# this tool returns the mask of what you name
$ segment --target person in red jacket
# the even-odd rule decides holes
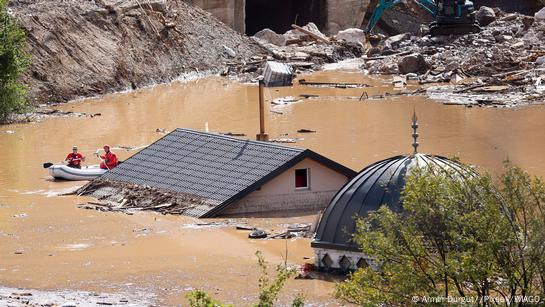
[[[105,152],[105,155],[99,157],[103,160],[100,164],[100,168],[102,169],[106,169],[110,170],[114,168],[118,165],[118,160],[116,154],[110,151],[110,149],[109,145],[105,145],[103,148]]]
[[[68,162],[67,166],[74,168],[82,169],[81,168],[81,162],[85,161],[85,157],[80,153],[78,152],[78,148],[75,146],[73,146],[72,151],[72,153],[69,153],[66,158],[65,161],[69,161]]]

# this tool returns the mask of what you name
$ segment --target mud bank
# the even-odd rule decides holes
[[[153,0],[141,5],[136,1],[125,0],[115,1],[92,1],[78,2],[21,0],[10,2],[10,10],[27,33],[28,47],[32,57],[32,64],[24,80],[30,90],[30,99],[34,104],[64,102],[82,97],[96,96],[101,94],[138,88],[151,84],[172,81],[181,75],[202,71],[220,72],[231,62],[247,62],[253,56],[262,57],[266,52],[249,38],[239,34],[203,10],[189,5],[179,0]]]
[[[124,294],[120,293],[112,294],[78,291],[44,291],[32,289],[25,289],[0,287],[0,305],[5,306],[88,306],[92,305],[127,306],[153,306],[152,295],[143,293],[137,295],[131,294]]]

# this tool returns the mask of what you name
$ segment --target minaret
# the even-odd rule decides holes
[[[414,149],[413,155],[415,155],[418,153],[417,149],[419,145],[419,144],[417,140],[419,135],[417,131],[417,130],[419,126],[417,121],[417,117],[416,112],[414,109],[412,120],[412,124],[413,132],[412,136],[413,138],[413,143],[412,145]]]

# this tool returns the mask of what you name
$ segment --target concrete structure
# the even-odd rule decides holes
[[[239,32],[251,35],[265,28],[269,28],[278,33],[283,33],[291,28],[291,24],[304,25],[309,22],[314,22],[324,33],[335,34],[340,30],[348,28],[360,28],[370,0],[262,0],[186,0],[186,1],[202,8]]]
[[[273,143],[239,139],[227,136],[184,129],[176,129],[95,180],[101,187],[90,194],[99,197],[107,194],[118,194],[112,190],[121,190],[128,185],[134,188],[148,187],[157,189],[165,194],[177,196],[184,201],[181,214],[199,217],[215,217],[221,215],[246,215],[256,213],[274,213],[307,210],[321,210],[328,204],[334,195],[356,172],[312,151],[284,146]],[[161,200],[151,199],[152,203]]]
[[[190,3],[203,9],[209,12],[224,23],[241,33],[245,33],[245,10],[246,0],[186,0],[186,2]]]

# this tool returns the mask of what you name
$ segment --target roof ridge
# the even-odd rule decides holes
[[[288,146],[279,144],[275,144],[268,142],[258,141],[249,139],[247,140],[240,139],[230,136],[224,135],[219,133],[215,133],[200,131],[188,128],[177,128],[173,131],[180,131],[187,132],[195,134],[204,135],[217,138],[226,139],[239,142],[251,142],[252,144],[259,145],[264,147],[268,147],[279,148],[299,152],[303,152],[308,149],[293,147]]]

